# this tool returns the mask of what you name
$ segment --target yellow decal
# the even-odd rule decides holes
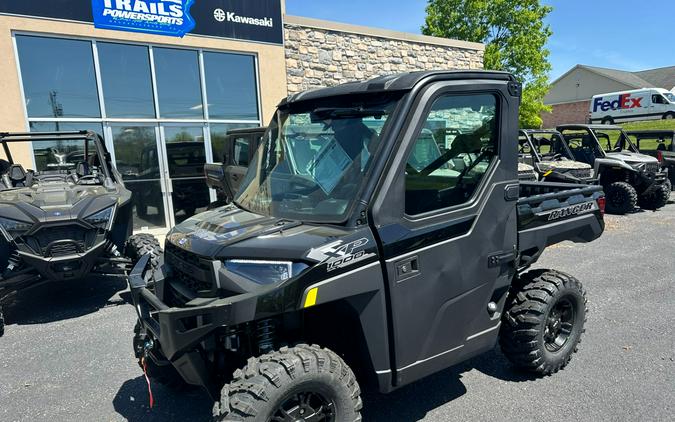
[[[304,309],[315,305],[316,304],[318,289],[317,287],[313,288],[307,293],[306,298],[304,305]]]
[[[551,170],[547,171],[547,172],[543,174],[543,177],[546,177],[553,173],[553,170]]]

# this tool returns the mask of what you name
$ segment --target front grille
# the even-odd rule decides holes
[[[592,169],[574,169],[569,171],[570,174],[575,177],[583,179],[592,177]]]
[[[188,289],[190,293],[188,296],[204,296],[214,291],[215,287],[215,276],[213,266],[210,260],[201,257],[188,251],[179,248],[167,242],[165,253],[165,260],[171,270],[171,283],[179,283],[184,288]]]
[[[645,170],[648,172],[652,173],[656,173],[660,172],[660,165],[657,161],[657,163],[647,163],[645,167]]]
[[[70,225],[44,226],[30,236],[26,236],[25,241],[29,247],[42,256],[51,257],[56,257],[68,255],[81,252],[86,252],[93,246],[96,236],[96,231],[88,229],[76,224]]]

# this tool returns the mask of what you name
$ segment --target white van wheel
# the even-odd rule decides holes
[[[602,119],[601,123],[605,125],[610,125],[614,123],[613,119],[610,117],[606,117]]]
[[[670,112],[665,114],[664,113],[663,119],[666,120],[670,120],[675,119],[675,113]]]

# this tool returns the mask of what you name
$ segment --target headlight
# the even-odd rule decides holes
[[[4,218],[0,217],[0,227],[8,240],[12,240],[21,236],[32,228],[33,224]]]
[[[88,223],[94,226],[105,230],[109,230],[112,223],[112,219],[115,206],[110,207],[102,210],[83,219]]]
[[[234,259],[225,261],[224,265],[227,270],[246,278],[258,284],[267,285],[287,280],[299,274],[309,266],[302,263],[295,263],[288,261],[271,261]]]

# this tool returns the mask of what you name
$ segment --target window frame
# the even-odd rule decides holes
[[[503,146],[500,137],[503,126],[504,116],[502,112],[503,95],[498,89],[491,89],[458,91],[456,84],[441,88],[432,94],[415,124],[415,128],[408,142],[402,163],[396,171],[402,171],[403,196],[401,205],[403,218],[410,223],[421,222],[475,206],[485,191],[486,181],[491,179],[500,161]],[[479,96],[480,95],[492,95],[495,100],[495,118],[496,150],[494,156],[472,194],[465,202],[416,214],[408,214],[405,206],[406,192],[406,185],[405,168],[411,153],[414,148],[418,138],[424,128],[432,109],[437,101],[442,97],[450,96],[463,97]]]

